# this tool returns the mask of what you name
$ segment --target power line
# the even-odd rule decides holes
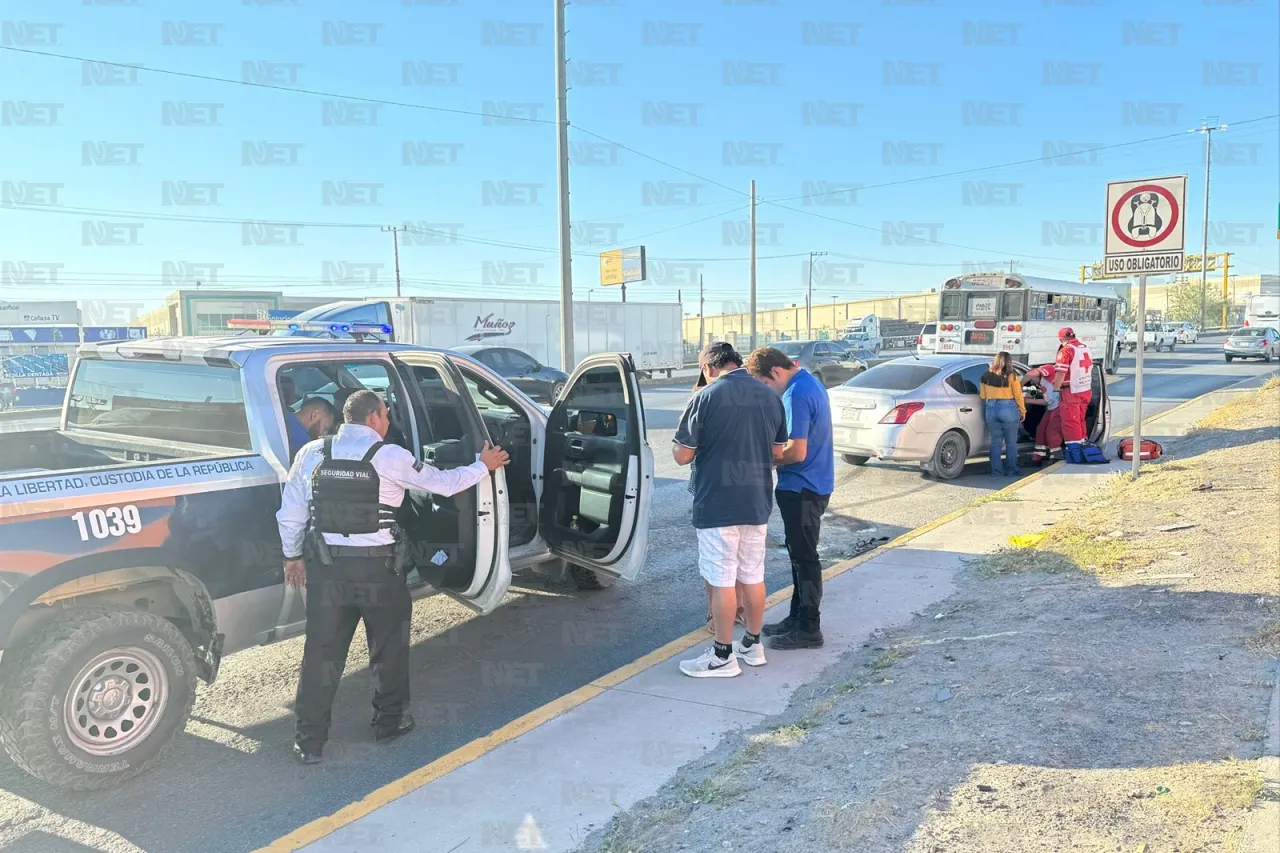
[[[382,105],[493,119],[493,115],[485,112],[442,107],[377,98],[349,95],[300,87],[257,82],[131,63],[124,63],[9,45],[0,45],[0,49],[49,58],[114,66],[152,73],[198,80],[316,96],[356,102]],[[520,121],[534,124],[555,125],[554,120],[502,116],[503,121]]]
[[[857,191],[885,188],[957,177],[989,171],[1060,160],[1067,156],[1084,155],[1165,141],[1185,139],[1185,132],[1180,132],[1107,145],[1096,146],[1066,154],[1047,155],[1035,158],[1028,158],[949,172],[920,176],[892,181],[858,186]],[[810,193],[778,198],[774,202],[799,200],[850,192],[848,188],[817,193]],[[1233,125],[1242,125],[1280,118],[1280,113],[1236,122]]]

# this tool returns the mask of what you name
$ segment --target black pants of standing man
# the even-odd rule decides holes
[[[777,490],[775,496],[784,525],[786,542],[792,568],[793,586],[789,618],[793,632],[818,635],[820,643],[820,607],[823,589],[822,567],[818,555],[818,547],[822,517],[826,510],[830,496],[818,494],[807,489],[798,492]]]
[[[306,637],[296,700],[296,743],[306,752],[318,756],[328,736],[332,706],[357,624],[363,619],[369,651],[371,675],[374,687],[374,725],[377,734],[396,731],[409,705],[409,633],[412,604],[404,579],[388,565],[387,557],[339,556],[327,567],[314,558],[307,561]]]

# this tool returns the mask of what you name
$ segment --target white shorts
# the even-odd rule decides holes
[[[713,587],[733,587],[735,583],[754,584],[764,583],[765,555],[767,540],[767,525],[742,525],[697,530],[699,550],[699,568],[701,576]]]

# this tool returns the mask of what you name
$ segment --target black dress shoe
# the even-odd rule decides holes
[[[773,636],[768,639],[766,643],[767,648],[780,651],[806,649],[814,649],[823,648],[824,640],[821,630],[811,631],[796,628],[787,633]]]
[[[300,744],[295,742],[293,746],[293,755],[298,762],[304,765],[310,765],[320,763],[322,759],[322,747],[305,748]]]
[[[375,728],[375,741],[380,742],[400,737],[411,731],[415,726],[415,722],[413,718],[410,714],[403,714],[394,727],[385,727],[380,725]]]
[[[778,622],[766,624],[762,627],[761,636],[766,637],[772,637],[787,633],[794,629],[795,625],[795,620],[789,616]]]

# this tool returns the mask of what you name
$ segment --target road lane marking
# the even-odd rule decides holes
[[[261,848],[253,853],[291,853],[317,841],[404,796],[472,762],[499,747],[583,704],[650,668],[708,640],[705,627],[700,627],[581,687],[508,723],[491,733],[476,739],[422,767],[371,792],[361,799],[328,816],[318,818]],[[852,559],[838,563],[823,572],[824,580],[837,577],[892,549],[900,546],[962,516],[979,504],[971,503],[901,535],[887,543]],[[1063,467],[1064,463],[1058,462],[1005,487],[993,494],[1009,493],[1024,487]],[[766,608],[790,600],[793,588],[789,586],[767,596]]]
[[[585,685],[536,709],[410,773],[376,789],[357,801],[328,816],[318,818],[261,848],[253,853],[291,853],[317,841],[396,800],[472,762],[502,745],[508,743],[619,685],[647,669],[708,640],[705,627],[700,627]],[[990,495],[1009,494],[1032,484],[1065,466],[1066,462],[1058,461],[1013,483],[901,535],[887,543],[849,560],[838,563],[822,572],[824,579],[830,580],[961,517],[982,504],[977,502]],[[1219,392],[1260,378],[1254,375],[1232,385],[1212,391],[1143,420],[1144,425]],[[793,587],[785,587],[768,596],[765,605],[770,607],[790,599]]]

